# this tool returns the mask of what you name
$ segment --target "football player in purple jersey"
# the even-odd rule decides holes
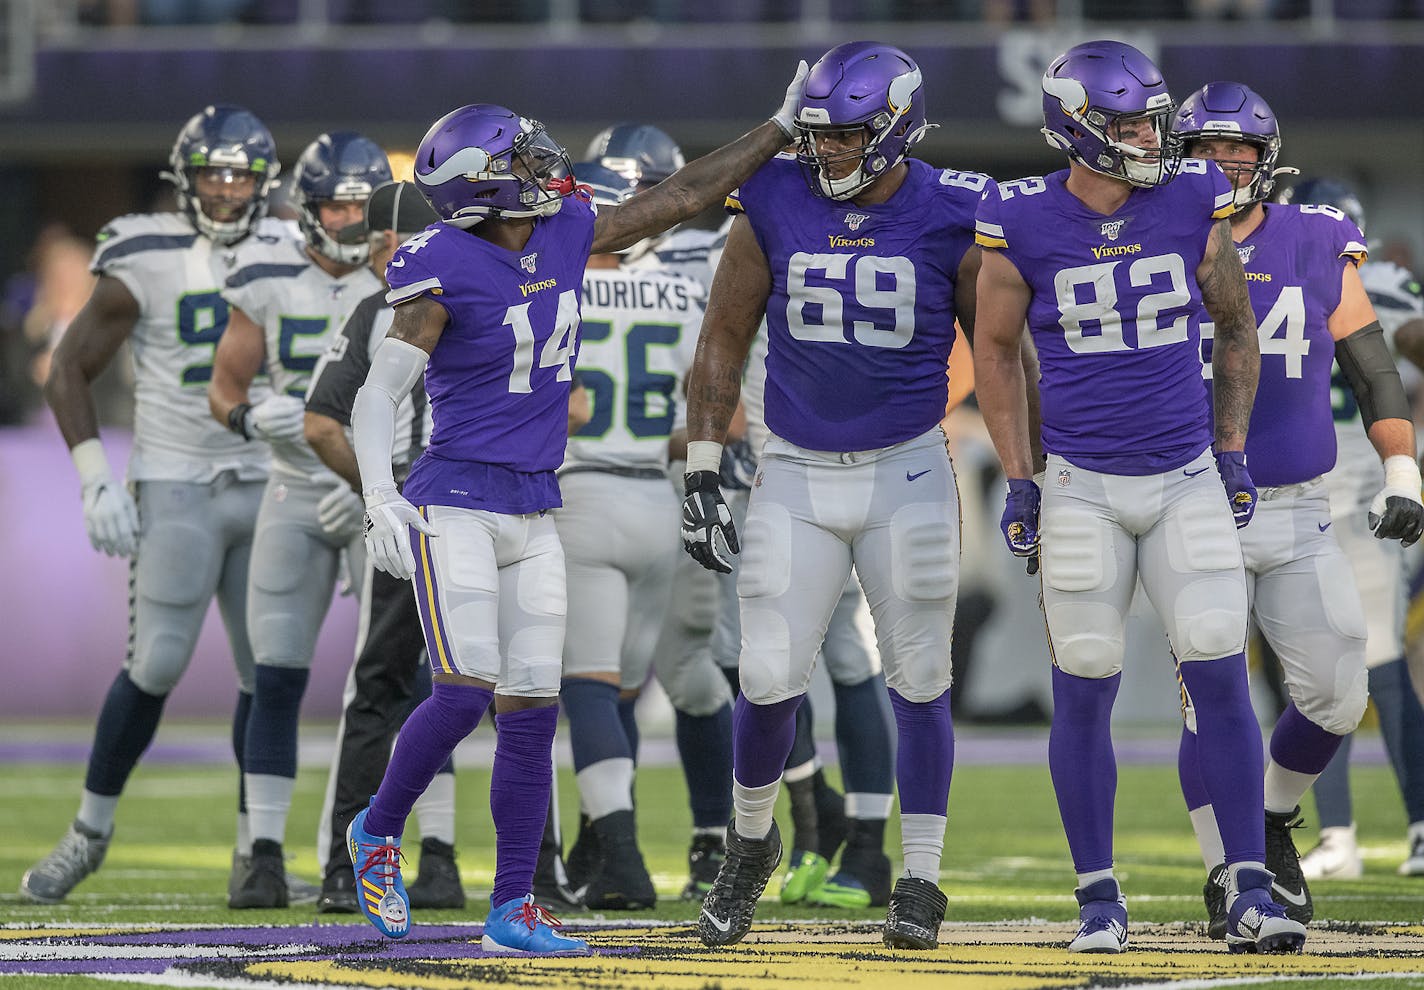
[[[786,144],[805,77],[803,62],[773,119],[620,206],[595,208],[586,192],[576,191],[567,156],[540,124],[497,106],[482,103],[456,109],[433,124],[416,151],[415,182],[442,219],[404,244],[387,267],[394,321],[352,409],[353,437],[367,505],[367,546],[378,568],[414,581],[434,674],[432,695],[407,718],[379,791],[347,830],[362,912],[384,934],[397,938],[409,932],[409,903],[400,874],[400,837],[412,804],[456,746],[493,705],[498,736],[489,797],[498,840],[494,886],[481,945],[490,954],[588,954],[587,942],[557,933],[555,920],[530,893],[552,782],[550,750],[555,730],[566,612],[564,557],[551,513],[561,503],[556,473],[565,453],[568,393],[578,338],[582,276],[590,254],[619,251],[714,204]],[[398,493],[392,479],[389,456],[396,405],[423,373],[435,424],[430,443]]]
[[[734,715],[734,818],[727,831],[726,858],[704,902],[697,930],[707,945],[734,944],[750,930],[756,902],[783,852],[773,810],[802,700],[830,619],[854,565],[873,616],[897,728],[904,870],[890,894],[883,941],[894,948],[935,948],[947,900],[938,885],[953,755],[949,708],[950,648],[959,554],[957,495],[940,423],[947,400],[945,366],[955,336],[954,317],[971,328],[976,255],[971,220],[988,176],[932,167],[906,156],[928,129],[922,71],[906,53],[887,45],[856,41],[831,49],[815,64],[797,110],[798,150],[777,157],[744,182],[729,204],[738,210],[716,275],[689,383],[688,449],[682,536],[688,553],[708,568],[727,572],[740,545],[718,477],[723,438],[740,396],[743,364],[763,318],[768,323],[764,418],[769,434],[751,488],[738,586],[741,626],[740,687]]]
[[[1201,774],[1224,843],[1228,942],[1234,951],[1294,951],[1302,946],[1306,931],[1273,900],[1265,860],[1261,743],[1248,693],[1244,649],[1248,601],[1237,528],[1249,522],[1257,497],[1243,454],[1261,356],[1243,270],[1224,218],[1235,210],[1234,188],[1215,164],[1182,158],[1170,128],[1176,107],[1156,66],[1140,51],[1116,41],[1077,45],[1053,61],[1043,77],[1045,137],[1069,156],[1067,171],[1006,182],[987,190],[977,217],[977,241],[984,249],[978,287],[976,374],[981,408],[1010,482],[1002,528],[1012,553],[1042,553],[1042,596],[1053,659],[1054,710],[1048,760],[1077,877],[1080,928],[1069,947],[1072,951],[1120,952],[1128,945],[1126,902],[1113,872],[1112,825],[1117,773],[1109,725],[1124,653],[1124,622],[1138,577],[1164,621],[1198,720]],[[1048,456],[1046,492],[1032,478],[1025,382],[1017,356],[1026,319],[1041,362],[1042,441]],[[1214,426],[1201,390],[1199,344],[1203,306],[1214,322]]]
[[[1367,256],[1363,233],[1343,212],[1331,206],[1269,204],[1282,142],[1276,117],[1261,96],[1240,83],[1219,80],[1202,87],[1183,102],[1174,124],[1187,156],[1215,161],[1235,187],[1230,231],[1245,272],[1259,331],[1261,367],[1252,425],[1245,452],[1260,493],[1257,513],[1241,537],[1252,617],[1281,661],[1290,702],[1274,726],[1265,771],[1266,868],[1273,874],[1272,892],[1291,918],[1308,924],[1314,909],[1290,834],[1299,823],[1300,800],[1362,717],[1366,703],[1366,620],[1349,563],[1336,539],[1324,475],[1337,461],[1331,376],[1337,361],[1359,405],[1364,427],[1384,467],[1384,485],[1369,509],[1368,520],[1376,538],[1413,544],[1424,530],[1424,509],[1410,405],[1378,319],[1356,268]],[[1203,779],[1191,692],[1183,686],[1186,719],[1179,757],[1181,785],[1210,877],[1204,889],[1212,938],[1223,938],[1227,928],[1222,841]]]

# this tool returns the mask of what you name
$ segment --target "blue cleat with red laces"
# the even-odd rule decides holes
[[[358,813],[347,828],[347,842],[355,876],[357,900],[363,914],[383,935],[393,938],[402,938],[410,931],[410,903],[401,875],[400,836],[377,837],[364,830],[369,808]]]
[[[547,909],[536,903],[532,893],[520,898],[512,899],[492,908],[483,928],[482,951],[488,955],[588,956],[590,952],[587,942],[560,934],[555,929],[562,925]]]

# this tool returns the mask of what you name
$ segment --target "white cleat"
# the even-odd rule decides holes
[[[1364,872],[1356,841],[1356,827],[1353,823],[1346,827],[1328,827],[1322,829],[1318,843],[1300,858],[1301,871],[1307,880],[1359,879]],[[1424,873],[1424,846],[1411,847],[1411,858],[1412,862],[1414,849],[1418,848],[1421,855],[1420,866]]]
[[[1410,850],[1408,858],[1400,865],[1397,871],[1400,876],[1424,876],[1424,822],[1414,822],[1409,827],[1407,838]]]

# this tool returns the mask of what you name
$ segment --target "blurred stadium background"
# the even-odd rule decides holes
[[[681,142],[689,158],[756,124],[778,99],[797,61],[859,36],[898,43],[919,60],[927,80],[930,118],[942,124],[918,149],[931,162],[1010,178],[1063,166],[1039,136],[1039,77],[1049,58],[1078,41],[1107,36],[1129,41],[1154,55],[1179,98],[1211,79],[1236,78],[1266,95],[1283,124],[1285,164],[1350,180],[1363,193],[1374,250],[1413,267],[1424,254],[1424,71],[1424,0],[556,0],[0,0],[0,528],[0,668],[6,673],[0,717],[92,719],[123,650],[126,566],[93,553],[85,539],[73,469],[37,392],[46,354],[88,293],[87,259],[95,231],[115,214],[165,208],[171,200],[159,174],[180,124],[210,101],[245,104],[272,128],[285,164],[324,129],[359,129],[406,159],[432,119],[469,101],[505,103],[544,121],[576,157],[595,132],[618,119],[656,123]],[[970,690],[970,701],[989,712],[1042,701],[1047,669],[1029,582],[1014,573],[996,541],[973,549],[965,559],[987,600],[1003,604],[974,648],[992,659]],[[232,684],[223,638],[212,620],[191,671],[169,704],[173,716],[226,716]],[[334,716],[355,633],[350,599],[338,602],[327,622],[306,703],[308,715]],[[1120,717],[1174,726],[1170,667],[1158,633],[1146,625],[1135,634],[1152,657],[1125,687]],[[104,439],[113,464],[126,455],[126,361],[107,375]],[[992,454],[983,449],[970,460],[994,502]],[[1031,637],[1023,649],[1013,646],[1013,631]]]

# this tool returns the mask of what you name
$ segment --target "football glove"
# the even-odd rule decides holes
[[[739,544],[730,512],[720,491],[718,473],[711,471],[699,471],[685,474],[682,529],[683,547],[704,568],[724,573],[732,572],[731,557],[739,552]]]
[[[1412,457],[1397,455],[1385,459],[1385,486],[1375,497],[1369,506],[1367,520],[1377,539],[1388,540],[1398,539],[1405,548],[1419,540],[1424,529],[1424,506],[1421,502],[1420,469]]]
[[[110,556],[132,557],[137,551],[139,520],[135,502],[126,488],[112,477],[108,461],[100,441],[95,437],[74,445],[70,452],[80,477],[85,526],[92,546]]]
[[[305,409],[303,400],[298,397],[278,394],[270,396],[250,408],[244,416],[244,434],[270,442],[286,442],[301,439],[303,435]]]
[[[1010,553],[1027,559],[1027,573],[1031,575],[1037,573],[1039,566],[1039,525],[1041,498],[1039,486],[1033,480],[1012,478],[1008,482],[1008,493],[1000,526]]]
[[[1245,454],[1241,451],[1216,452],[1215,457],[1219,473],[1228,497],[1229,504],[1238,529],[1243,528],[1251,521],[1258,499],[1258,493],[1247,470]]]
[[[787,89],[783,104],[770,118],[790,141],[796,136],[794,123],[797,110],[802,97],[809,68],[806,61],[802,60],[798,65],[795,75]]]
[[[332,536],[343,537],[354,535],[361,526],[365,508],[362,498],[343,481],[318,502],[318,520],[324,532]]]
[[[383,482],[364,492],[364,502],[366,507],[365,526],[365,544],[373,565],[383,571],[402,580],[409,580],[414,576],[415,562],[408,528],[412,527],[431,537],[439,536],[434,526],[422,516],[416,508],[398,492],[393,483]]]

